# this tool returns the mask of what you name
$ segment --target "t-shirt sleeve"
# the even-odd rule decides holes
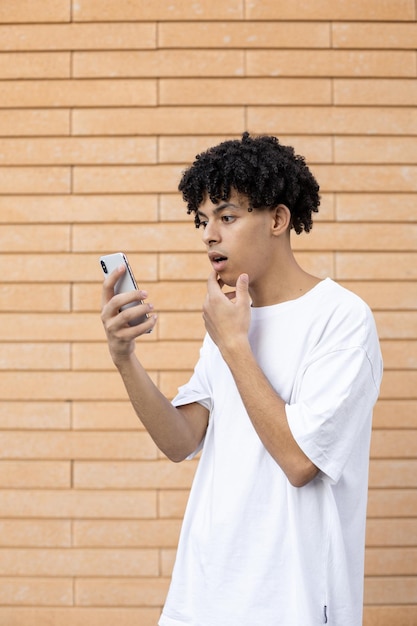
[[[178,388],[178,394],[172,399],[172,404],[177,407],[196,402],[202,405],[210,412],[212,408],[212,399],[211,386],[209,378],[209,369],[207,363],[209,359],[210,348],[208,336],[206,337],[200,351],[200,357],[195,367],[193,374],[186,384]],[[204,438],[198,447],[188,458],[192,458],[202,449],[204,442]]]
[[[286,414],[292,434],[303,451],[318,468],[334,482],[339,480],[346,462],[362,436],[369,436],[371,427],[372,411],[379,392],[379,381],[374,372],[372,364],[363,347],[358,346],[336,350],[322,356],[309,364],[296,383],[295,401],[286,404]]]
[[[206,337],[200,350],[200,356],[193,373],[188,382],[184,385],[178,388],[178,393],[171,402],[176,407],[195,402],[198,402],[210,411],[212,403],[211,384],[210,385],[208,363],[210,350],[209,339]]]

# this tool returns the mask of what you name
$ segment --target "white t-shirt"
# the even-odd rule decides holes
[[[252,349],[261,368],[276,391],[285,402],[288,421],[295,439],[306,454],[320,470],[315,479],[300,489],[293,487],[261,442],[245,409],[229,369],[216,346],[208,336],[204,340],[199,361],[189,382],[181,388],[173,402],[176,407],[198,401],[210,411],[210,419],[184,519],[170,588],[159,626],[362,626],[365,527],[369,452],[372,410],[378,394],[382,373],[380,350],[372,313],[362,299],[327,278],[300,298],[268,307],[253,308],[249,336]]]

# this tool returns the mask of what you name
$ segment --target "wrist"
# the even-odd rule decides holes
[[[229,364],[233,362],[241,360],[245,360],[249,357],[252,357],[253,355],[249,341],[247,336],[243,335],[242,337],[235,336],[227,341],[223,346],[219,348],[222,355],[225,361]]]
[[[121,372],[123,369],[128,368],[132,365],[135,358],[134,352],[134,348],[128,352],[123,352],[111,351],[111,357],[116,368]]]

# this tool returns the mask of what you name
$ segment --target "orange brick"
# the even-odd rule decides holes
[[[75,78],[124,77],[203,76],[240,76],[244,74],[244,56],[242,51],[233,50],[198,51],[188,49],[187,51],[177,50],[168,50],[128,52],[123,51],[111,52],[73,52],[73,74]],[[408,65],[408,60],[404,57],[403,61]],[[412,54],[404,51],[403,55]]]
[[[200,346],[200,341],[194,342],[193,341],[149,342],[141,342],[140,353],[140,360],[146,370],[151,369],[168,370],[173,369],[184,370],[188,370],[194,366],[198,358]],[[75,343],[72,348],[72,366],[74,370],[89,370],[98,371],[102,369],[109,369],[109,361],[107,357],[108,350],[107,344],[87,343]]]
[[[359,222],[364,221],[397,222],[415,221],[416,194],[412,193],[400,193],[402,194],[390,193],[363,194],[357,193],[340,193],[336,195],[336,214],[338,219],[342,221],[348,221],[350,220]]]
[[[32,370],[47,369],[64,370],[69,369],[70,363],[70,359],[69,344],[28,343],[20,344],[3,342],[0,360],[0,370],[10,369],[11,370]]]
[[[170,549],[161,550],[161,571],[163,576],[171,576],[174,565],[176,553],[175,549],[168,550]]]
[[[192,339],[202,341],[205,331],[204,323],[201,312],[194,313],[182,312],[171,313],[166,312],[158,316],[158,321],[159,337],[163,340],[187,340]]]
[[[35,548],[30,550],[22,549],[0,549],[0,562],[2,571],[8,576],[49,576],[53,577],[64,576],[101,576],[104,572],[109,576],[152,576],[158,574],[158,554],[156,550],[148,550],[132,549],[128,551],[112,549],[56,549],[40,550]]]
[[[389,548],[368,548],[366,552],[365,567],[366,576],[379,575],[383,572],[385,576],[390,575],[415,575],[417,572],[416,566],[417,560],[417,549]]]
[[[70,428],[70,404],[67,402],[31,402],[5,401],[0,403],[0,429],[16,429],[20,430],[29,429],[37,429],[35,430],[49,429],[58,430]]]
[[[206,280],[211,268],[206,253],[202,248],[201,252],[194,252],[184,253],[180,252],[174,253],[165,253],[160,255],[160,261],[159,272],[161,280],[180,280],[186,278],[189,280]]]
[[[0,186],[4,193],[68,193],[70,190],[70,172],[69,168],[63,167],[0,167]]]
[[[23,109],[19,110],[0,110],[0,132],[2,136],[29,136],[44,135],[48,136],[55,135],[69,135],[70,122],[69,110],[44,110],[40,109],[28,110]],[[7,191],[2,181],[2,193],[7,193]],[[13,192],[16,192],[16,187],[13,187]],[[65,189],[66,193],[69,190]]]
[[[96,431],[107,430],[133,430],[144,429],[137,417],[130,402],[126,399],[125,401],[114,402],[110,401],[100,402],[101,401],[89,402],[74,402],[72,408],[72,427],[76,430],[92,430]]]
[[[416,296],[414,292],[415,282],[401,281],[396,282],[388,281],[341,281],[343,286],[356,293],[366,301],[372,309],[377,310],[416,309]]]
[[[39,254],[3,254],[2,259],[2,267],[5,274],[3,278],[6,282],[29,282],[37,283],[56,282],[66,283],[75,281],[74,293],[76,297],[80,282],[90,283],[94,282],[96,286],[86,285],[83,294],[84,298],[83,305],[83,310],[93,310],[97,311],[100,307],[100,298],[103,275],[99,263],[99,255],[117,250],[117,246],[110,240],[108,249],[103,248],[93,254],[50,254],[46,256]],[[133,267],[138,269],[137,274],[145,279],[156,279],[157,271],[157,256],[152,254],[136,254],[129,253],[129,257],[134,263]],[[79,304],[75,298],[74,309],[80,311]]]
[[[249,50],[247,54],[247,72],[249,76],[288,76],[345,77],[349,76],[374,77],[415,77],[416,71],[414,55],[411,51],[357,51],[332,50],[296,51],[257,51]]]
[[[313,171],[323,191],[350,191],[354,189],[361,192],[382,192],[384,189],[389,192],[406,192],[417,191],[417,166],[413,165],[332,165],[314,165]]]
[[[161,518],[177,518],[182,519],[184,514],[185,508],[188,498],[189,490],[171,490],[169,491],[163,490],[158,491],[158,498],[159,514]]]
[[[328,105],[332,102],[331,83],[330,79],[286,78],[229,78],[225,79],[211,78],[204,79],[196,78],[180,78],[178,79],[162,79],[160,87],[160,104],[165,105],[206,105],[208,101],[213,105],[225,105],[262,104],[266,102],[277,105],[302,104]]]
[[[417,618],[417,608],[413,606],[402,606],[397,604],[393,606],[364,606],[364,619],[363,626],[392,626],[394,623],[402,626],[413,626]]]
[[[104,104],[108,106],[151,106],[156,104],[157,92],[156,81],[151,79],[121,79],[117,81],[107,80],[79,80],[73,79],[68,80],[32,80],[30,92],[27,88],[27,80],[4,82],[2,86],[2,106],[26,108],[37,107],[53,107],[100,106]]]
[[[417,110],[411,108],[365,107],[266,107],[248,107],[247,118],[247,128],[252,132],[278,134],[283,127],[287,133],[296,134],[308,134],[313,127],[316,134],[381,134],[412,135],[417,133]]]
[[[137,166],[75,166],[73,183],[75,193],[120,193],[127,192],[131,193],[144,192],[149,193],[161,191],[173,191],[177,187],[181,172],[180,168],[176,166],[161,165]]]
[[[174,464],[165,458],[161,460],[133,462],[123,461],[118,462],[112,461],[101,462],[77,461],[74,465],[74,487],[82,489],[98,489],[102,488],[113,489],[157,489],[161,488],[168,489],[189,489],[196,469],[196,461]]]
[[[156,163],[156,140],[151,138],[107,138],[66,138],[4,139],[2,143],[3,147],[0,157],[0,165],[61,165],[84,164],[109,164],[120,163],[125,164]]]
[[[2,519],[0,522],[0,545],[6,547],[41,547],[45,548],[52,547],[71,547],[71,522],[68,520],[40,520],[32,519],[28,520],[20,519]]]
[[[37,312],[48,312],[69,311],[70,307],[70,291],[69,286],[48,284],[31,285],[13,284],[0,284],[0,311],[4,312],[11,311],[17,311],[22,312],[26,311]]]
[[[202,136],[192,137],[161,137],[159,144],[159,158],[161,162],[177,162],[181,163],[193,161],[195,155],[225,140],[239,138],[239,136],[233,137],[228,136],[222,137]],[[302,136],[292,136],[280,135],[279,139],[281,144],[293,146],[296,152],[303,155],[308,162],[327,163],[333,160],[332,142],[330,137]],[[185,205],[182,204],[183,212]]]
[[[73,581],[69,578],[30,578],[20,577],[18,578],[3,578],[0,590],[0,604],[4,605],[29,606],[37,605],[40,606],[73,606]]]
[[[0,499],[3,518],[30,518],[65,519],[69,518],[106,519],[112,519],[116,513],[118,519],[156,518],[156,496],[154,491],[121,491],[103,490],[99,491],[49,490],[4,490],[0,491]],[[71,557],[71,551],[67,550],[69,560]]]
[[[417,25],[415,21],[411,23],[399,23],[395,21],[394,23],[375,23],[369,22],[365,24],[357,23],[332,23],[332,45],[336,48],[360,48],[364,49],[369,48],[376,49],[380,48],[397,49],[415,49],[415,43],[417,39]]]
[[[93,579],[85,578],[76,580],[76,592],[77,604],[82,606],[163,606],[168,591],[169,583],[169,578],[155,578],[103,579],[97,578]]]
[[[226,4],[220,4],[214,3],[209,0],[203,0],[194,6],[183,0],[173,0],[168,8],[164,0],[155,0],[150,4],[145,0],[131,0],[128,5],[122,5],[116,0],[107,0],[105,8],[100,0],[81,0],[75,4],[73,18],[77,21],[121,21],[150,20],[154,21],[165,20],[179,20],[184,19],[188,20],[229,19],[239,19],[243,17],[241,0],[231,0]]]
[[[334,104],[339,105],[365,105],[388,106],[414,106],[417,102],[417,84],[415,79],[402,79],[398,78],[386,79],[374,79],[370,78],[365,81],[358,79],[336,79],[333,81],[334,85]]]
[[[392,519],[367,519],[367,546],[374,546],[383,545],[388,546],[415,546],[417,542],[417,526],[414,519]]]
[[[87,109],[75,110],[73,114],[73,135],[124,135],[183,134],[230,133],[234,134],[243,132],[245,125],[243,105],[239,107],[169,107],[112,109]],[[177,187],[168,189],[164,184],[156,191],[175,191]],[[141,192],[146,191],[146,189],[140,189]]]
[[[380,338],[393,339],[410,339],[415,338],[417,325],[417,311],[408,312],[396,311],[384,312],[378,310],[375,314],[375,318],[379,332]],[[403,359],[407,356],[404,354]]]
[[[416,249],[417,237],[417,225],[405,224],[370,224],[362,223],[359,229],[356,223],[321,223],[309,233],[293,238],[293,249],[298,250],[335,250],[340,251],[353,249],[367,251],[382,250],[386,251],[395,250],[411,250]]]
[[[150,225],[146,224],[124,225],[102,225],[99,230],[93,225],[75,225],[73,231],[73,251],[84,252],[94,250],[100,254],[107,249],[130,251],[159,252],[180,249],[186,251],[197,251],[203,247],[199,234],[191,225],[181,224],[171,224],[156,224]],[[133,168],[138,175],[139,171],[144,178],[149,168]],[[108,168],[96,169],[98,174],[104,175]],[[116,171],[129,173],[123,168],[117,168],[112,170],[116,176]],[[132,265],[134,273],[137,266]],[[161,175],[166,169],[162,167]],[[139,277],[141,272],[137,271]]]
[[[156,459],[156,453],[155,446],[147,432],[138,432],[132,433],[114,432],[110,433],[104,432],[95,433],[89,432],[58,432],[48,431],[36,432],[32,431],[20,432],[7,431],[0,433],[0,438],[4,444],[2,455],[2,459],[60,459],[64,460],[73,459],[148,459]]]
[[[111,49],[115,50],[124,49],[139,49],[154,48],[156,44],[156,25],[149,23],[116,23],[108,24],[104,23],[96,24],[45,24],[39,23],[35,25],[16,25],[0,26],[0,50],[26,51],[37,50],[43,51],[74,50]]]
[[[153,303],[157,313],[165,311],[201,311],[202,303],[206,294],[206,275],[203,282],[160,282],[153,284],[140,283],[148,290],[149,296],[148,301]],[[147,340],[151,340],[152,334],[148,337],[142,337],[142,341]]]
[[[0,7],[0,23],[26,22],[64,22],[70,20],[70,6],[67,0],[15,0],[11,3],[3,4]]]
[[[328,24],[319,22],[307,23],[271,21],[258,22],[254,21],[224,22],[215,21],[209,22],[201,20],[197,22],[162,22],[159,26],[159,46],[163,48],[215,48],[219,49],[236,48],[243,48],[247,49],[256,48],[330,48],[330,29]]]
[[[417,461],[408,459],[406,460],[396,460],[372,459],[370,466],[369,484],[371,488],[413,488],[417,487]]]
[[[340,279],[357,280],[357,279],[386,280],[414,280],[417,276],[417,255],[411,252],[392,252],[388,253],[380,252],[366,253],[362,252],[358,253],[354,252],[338,252],[336,255],[336,277]]]
[[[91,626],[112,626],[116,623],[120,626],[155,626],[160,616],[161,609],[141,607],[128,608],[118,607],[99,607],[83,608],[77,607],[67,608],[49,607],[45,608],[29,607],[25,608],[13,607],[0,607],[0,621],[8,626],[39,626],[39,624],[58,624],[62,626],[81,626],[87,624]]]
[[[232,137],[228,135],[217,136],[209,135],[189,136],[185,135],[179,136],[163,136],[159,138],[158,145],[158,154],[160,162],[177,163],[191,163],[197,154],[206,150],[211,147],[229,139],[237,139],[242,135],[238,134]],[[173,195],[164,194],[162,199],[167,211],[174,207],[178,210],[178,214],[168,215],[164,218],[165,220],[183,218],[186,213],[186,206],[179,194]],[[168,81],[161,81],[161,94],[163,91],[163,84],[173,84]],[[182,84],[181,79],[178,83]]]
[[[402,399],[390,400],[379,400],[374,411],[374,428],[417,428],[417,401],[410,399]]]
[[[0,58],[0,79],[60,78],[70,78],[70,53],[25,53],[3,52]]]
[[[26,196],[0,196],[0,223],[64,223],[91,222],[95,223],[108,222],[130,222],[134,221],[147,222],[158,221],[158,200],[156,194],[107,194],[105,195],[58,195],[50,196],[46,195]]]
[[[374,430],[372,437],[371,454],[372,458],[389,458],[410,457],[412,458],[417,456],[417,432],[409,430]]]
[[[27,252],[65,252],[69,250],[70,246],[70,231],[68,226],[64,225],[55,225],[51,226],[47,225],[21,225],[0,225],[0,245],[2,250],[6,252],[16,252],[20,251]]]
[[[3,340],[12,339],[16,341],[70,341],[88,339],[103,340],[103,330],[99,317],[99,303],[97,302],[96,315],[68,314],[3,314],[0,318],[4,323],[4,327],[0,328],[0,336]],[[51,347],[49,353],[47,345],[40,344],[38,349],[35,344],[31,344],[26,353],[23,345],[15,356],[16,362],[27,357],[29,366],[30,359],[35,360],[36,369],[36,360],[45,349],[45,356],[44,369],[69,369],[69,360],[68,344],[57,344],[56,351]],[[38,366],[43,360],[38,360]],[[34,356],[29,355],[31,350]],[[9,349],[11,359],[12,354]],[[62,360],[62,365],[58,364]]]
[[[364,601],[369,604],[380,604],[384,605],[391,604],[413,604],[417,595],[417,578],[405,577],[387,577],[376,576],[374,577],[367,577],[364,590]]]
[[[390,163],[413,164],[417,163],[417,146],[414,138],[410,137],[391,137],[387,138],[383,137],[336,137],[334,140],[334,152],[335,162],[342,163]]]
[[[296,0],[290,3],[285,2],[285,0],[252,0],[247,9],[246,18],[251,19],[259,19],[268,20],[272,19],[289,20],[371,20],[381,21],[386,20],[411,20],[415,17],[413,0],[390,0],[382,5],[378,0],[368,0],[365,4],[359,0],[351,0],[348,4],[341,0],[322,0],[306,3],[301,0]]]
[[[412,372],[406,371],[385,371],[382,383],[380,397],[384,399],[399,399],[406,398],[415,399],[415,391],[417,383],[417,372],[413,371]]]
[[[69,488],[71,480],[69,463],[65,462],[39,461],[34,462],[28,461],[2,461],[0,468],[0,483],[3,488],[28,488],[32,487],[37,488]]]
[[[368,496],[368,516],[371,517],[385,518],[386,517],[390,518],[394,517],[401,518],[415,517],[417,510],[417,503],[416,490],[404,489],[370,489]]]
[[[77,520],[74,524],[74,546],[87,548],[106,547],[139,547],[172,548],[177,546],[181,524],[181,520],[119,520]]]
[[[174,221],[181,221],[193,224],[193,217],[187,214],[186,205],[182,199],[182,197],[177,191],[174,193],[164,193],[159,195],[159,213],[161,222]],[[186,150],[187,154],[182,162],[187,162],[191,164],[194,160],[195,156],[201,151],[206,149],[211,145],[218,143],[226,137],[222,137],[219,142],[214,138],[213,143],[208,136],[204,136],[201,143],[197,138],[189,144],[190,150]],[[165,153],[163,154],[168,155],[171,149],[171,144],[166,143],[166,138],[161,138],[160,142],[160,148]],[[187,142],[188,138],[184,136],[185,145],[188,147]],[[198,146],[202,146],[200,150]]]
[[[171,372],[161,372],[158,377],[158,387],[160,390],[167,398],[172,399],[177,393],[178,387],[184,384],[188,381],[192,374],[192,370],[186,372],[179,372],[175,371]]]
[[[405,341],[392,341],[394,340],[383,341],[381,345],[384,362],[384,366],[389,369],[417,369],[417,341],[409,340]]]
[[[0,400],[12,401],[37,400],[45,401],[92,400],[126,400],[126,392],[119,375],[115,372],[31,372],[20,372],[18,376],[13,372],[4,371],[0,379]],[[156,375],[152,372],[148,372],[152,379]]]

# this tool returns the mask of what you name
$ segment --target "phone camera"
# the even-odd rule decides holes
[[[102,259],[101,261],[101,265],[104,272],[105,273],[107,274],[108,272],[107,267],[104,261]]]

